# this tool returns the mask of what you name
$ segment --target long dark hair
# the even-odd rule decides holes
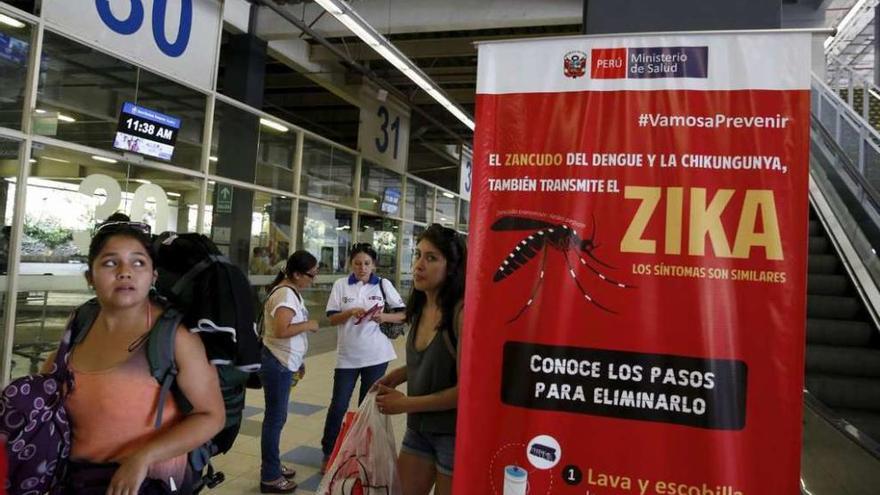
[[[278,273],[276,277],[269,286],[270,291],[287,278],[292,278],[294,273],[305,274],[317,265],[317,258],[307,251],[300,250],[293,253],[288,259],[284,269]]]
[[[467,250],[466,244],[462,236],[452,229],[444,227],[439,224],[432,224],[418,236],[417,243],[426,240],[435,246],[445,257],[447,264],[446,276],[438,292],[438,303],[441,309],[441,316],[440,329],[452,330],[455,316],[455,306],[464,297]],[[420,316],[428,298],[424,292],[413,287],[406,311],[407,321],[414,322],[414,318]]]

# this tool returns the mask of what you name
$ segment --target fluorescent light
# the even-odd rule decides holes
[[[475,130],[475,123],[464,111],[446,97],[441,89],[423,73],[413,62],[396,50],[390,42],[363,19],[349,6],[338,0],[314,0],[365,43],[373,48],[377,53],[414,82],[418,86],[448,110],[458,119],[472,130]]]
[[[317,3],[326,10],[335,16],[338,15],[343,14],[342,8],[337,5],[334,1],[330,0],[315,0],[316,4]]]
[[[59,113],[57,119],[64,122],[71,123],[76,122],[76,119],[72,117],[64,115],[60,113]]]
[[[46,156],[41,157],[45,160],[53,161],[63,163],[70,163],[70,161],[58,158],[57,158]]]
[[[381,44],[371,48],[399,70],[405,74],[411,71],[411,68],[395,53],[387,47]]]
[[[37,163],[37,160],[32,158],[33,159],[29,159],[29,163],[34,164],[32,163]]]
[[[181,195],[181,194],[174,192],[167,192],[166,194],[171,197],[180,197]]]
[[[267,119],[261,118],[260,123],[265,126],[281,132],[288,132],[289,129],[285,126],[271,120]]]
[[[448,192],[443,192],[442,195],[450,199],[455,199],[455,195]]]
[[[3,14],[0,14],[0,23],[10,26],[14,28],[22,28],[27,25],[15,19]]]
[[[218,157],[214,156],[210,156],[209,159],[209,161],[216,162],[219,160]]]
[[[132,179],[132,181],[137,182],[143,184],[151,184],[151,181],[143,179]]]
[[[108,158],[101,156],[96,155],[92,155],[91,158],[94,160],[109,163],[118,163],[118,161],[114,159]]]
[[[35,113],[39,114],[43,114],[47,113],[47,111],[42,109],[35,109]]]
[[[336,15],[337,19],[347,27],[365,43],[371,47],[375,47],[380,45],[379,39],[357,21],[347,14]]]

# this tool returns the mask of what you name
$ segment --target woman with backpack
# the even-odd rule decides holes
[[[349,276],[336,280],[331,290],[326,309],[330,323],[337,326],[337,357],[331,402],[325,421],[324,431],[321,443],[324,456],[321,471],[325,472],[327,462],[333,450],[358,377],[361,381],[359,403],[363,400],[372,385],[386,373],[388,363],[397,357],[391,341],[380,329],[380,323],[400,323],[404,321],[405,304],[390,280],[380,278],[374,273],[377,257],[375,249],[368,243],[357,243],[352,246],[349,255],[349,264],[352,272]],[[383,312],[386,303],[395,312]]]
[[[208,361],[201,339],[179,324],[174,337],[174,358],[178,371],[175,384],[193,407],[185,414],[171,397],[163,406],[158,406],[161,386],[151,374],[146,349],[147,338],[166,310],[161,303],[151,298],[151,288],[157,279],[148,224],[130,221],[126,215],[116,214],[98,227],[90,243],[86,279],[95,292],[98,310],[91,325],[77,332],[67,366],[74,379],[65,403],[72,428],[72,447],[63,492],[90,495],[192,493],[193,474],[188,468],[187,454],[210,439],[223,428],[226,417],[216,371]],[[155,421],[161,410],[161,424],[156,428]]]
[[[407,413],[407,426],[397,464],[403,493],[410,495],[427,495],[433,487],[437,495],[451,495],[454,458],[462,309],[465,285],[466,245],[462,237],[452,229],[433,223],[419,237],[414,255],[413,290],[407,310],[407,320],[411,326],[406,345],[406,366],[393,370],[377,382],[377,408],[384,414]],[[407,382],[407,395],[395,389],[403,382]]]
[[[317,274],[317,259],[307,251],[297,251],[288,258],[284,270],[279,272],[269,289],[269,294],[263,308],[263,342],[261,375],[265,400],[265,409],[261,438],[261,475],[260,492],[265,493],[292,493],[298,486],[293,480],[296,471],[281,464],[279,447],[281,431],[287,419],[289,397],[294,375],[303,365],[303,360],[308,348],[307,332],[316,332],[319,328],[317,320],[311,320],[300,291],[311,286]]]

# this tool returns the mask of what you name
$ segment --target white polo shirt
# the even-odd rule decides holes
[[[359,324],[355,324],[356,318],[352,317],[336,327],[338,331],[337,344],[337,368],[346,369],[367,367],[389,362],[397,358],[391,341],[381,331],[378,324],[367,317]],[[396,309],[406,307],[401,297],[390,281],[372,274],[367,284],[360,281],[353,275],[339,279],[333,285],[326,308],[328,316],[354,308],[361,308],[368,310],[377,304],[383,307],[385,303],[379,284],[381,280],[389,306]]]
[[[294,324],[307,321],[309,316],[308,311],[299,295],[291,287],[283,286],[272,293],[264,306],[263,322],[265,331],[263,339],[264,345],[272,354],[277,359],[291,371],[297,371],[303,363],[303,359],[308,349],[307,331],[291,337],[279,338],[274,336],[275,320],[274,316],[279,308],[284,307],[291,309],[294,313],[289,323]]]

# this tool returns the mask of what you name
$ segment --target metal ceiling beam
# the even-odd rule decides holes
[[[583,21],[583,0],[513,0],[478,2],[471,0],[388,0],[358,2],[356,12],[378,31],[386,36],[401,33],[444,32],[499,28],[509,28],[579,24]],[[328,38],[353,36],[348,30],[331,16],[325,16],[312,27]],[[261,36],[292,36],[283,24],[264,25]],[[314,18],[323,10],[314,3],[292,7],[304,13],[304,17]]]
[[[253,3],[262,6],[271,10],[322,45],[337,56],[342,64],[359,72],[379,86],[403,102],[409,102],[409,98],[395,87],[379,76],[375,72],[359,63],[338,49],[335,45],[287,10],[269,0],[249,0]],[[412,106],[412,110],[442,130],[459,143],[465,142],[460,135],[417,106]]]

